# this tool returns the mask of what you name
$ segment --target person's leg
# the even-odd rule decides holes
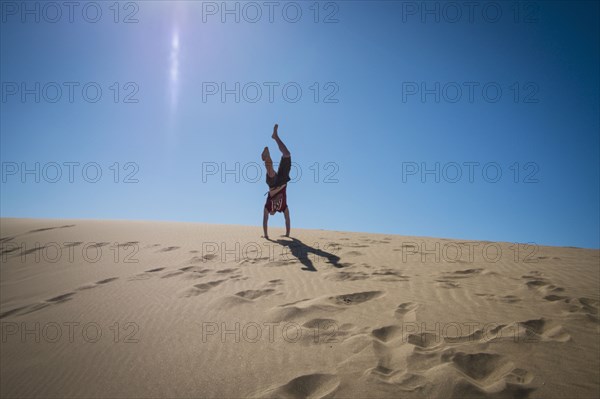
[[[290,181],[291,162],[291,158],[289,155],[288,157],[282,156],[279,164],[277,172],[277,176],[275,184],[276,186],[280,186]]]
[[[273,163],[270,154],[268,147],[265,147],[261,155],[262,160],[264,161],[268,176],[272,176],[271,177],[275,175],[275,171],[273,167]]]
[[[291,154],[285,145],[281,140],[278,135],[278,126],[279,125],[275,124],[273,132],[272,137],[276,142],[279,148],[283,155],[283,157],[289,157],[292,155]]]
[[[269,239],[268,234],[268,224],[269,212],[265,206],[264,211],[263,220],[263,224],[264,238]]]
[[[284,212],[286,227],[286,237],[289,237],[290,233],[290,227],[291,229],[290,222],[289,207],[287,207]]]

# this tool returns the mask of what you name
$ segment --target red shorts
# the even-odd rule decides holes
[[[279,212],[284,212],[287,208],[286,187],[285,187],[280,191],[273,197],[268,196],[266,202],[265,207],[270,214],[274,211]]]

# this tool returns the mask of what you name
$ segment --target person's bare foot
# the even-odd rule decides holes
[[[265,147],[261,155],[262,160],[265,161],[270,160],[270,155],[268,147]]]
[[[278,124],[275,124],[274,127],[272,137],[273,139],[277,139],[278,137]]]

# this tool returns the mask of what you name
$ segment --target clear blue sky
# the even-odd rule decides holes
[[[270,134],[275,122],[303,176],[287,189],[294,227],[590,247],[599,248],[599,131],[599,7],[597,2],[555,1],[525,3],[499,2],[500,10],[475,1],[474,10],[458,2],[459,8],[449,8],[445,2],[349,2],[319,3],[318,16],[313,2],[277,3],[272,10],[262,3],[227,3],[231,9],[239,7],[239,23],[222,9],[222,2],[121,2],[118,11],[111,2],[82,3],[72,11],[60,1],[61,11],[33,2],[2,2],[1,47],[1,157],[2,161],[1,210],[2,217],[142,219],[261,225],[265,189],[264,169],[258,182],[253,181],[264,145],[277,153]],[[103,176],[95,184],[82,179],[82,165],[93,162],[100,166]],[[240,82],[239,104],[234,94],[208,93],[223,84],[235,91],[235,82]],[[39,162],[39,184],[34,173],[21,176],[23,166],[34,170]],[[203,170],[216,164],[220,173],[203,177]],[[440,175],[419,173],[423,166],[434,170],[438,162]],[[220,176],[222,166],[234,170],[239,162],[239,172]],[[68,162],[79,162],[70,183]],[[278,213],[270,225],[281,226],[284,218]],[[469,182],[469,162],[479,162]],[[54,183],[56,162],[61,166],[61,177]],[[86,177],[94,180],[95,168],[88,167]],[[415,165],[420,169],[413,175],[402,174]],[[124,183],[130,171],[138,183]],[[463,176],[453,183],[458,163]],[[92,103],[99,86],[103,97]],[[255,103],[256,87],[261,87],[262,95]],[[269,84],[273,84],[273,102],[269,101]],[[502,178],[493,184],[497,166]],[[294,103],[298,86],[303,95]],[[435,97],[436,82],[439,86],[439,103]],[[489,165],[484,179],[482,166]]]

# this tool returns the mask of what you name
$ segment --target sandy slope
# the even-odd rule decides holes
[[[281,230],[273,229],[273,243],[260,238],[261,228],[177,223],[64,220],[1,219],[0,320],[2,327],[0,390],[2,397],[320,397],[459,398],[476,397],[519,398],[600,397],[599,321],[600,251],[559,247],[528,247],[521,245],[312,230],[293,230],[294,240],[280,237]]]

